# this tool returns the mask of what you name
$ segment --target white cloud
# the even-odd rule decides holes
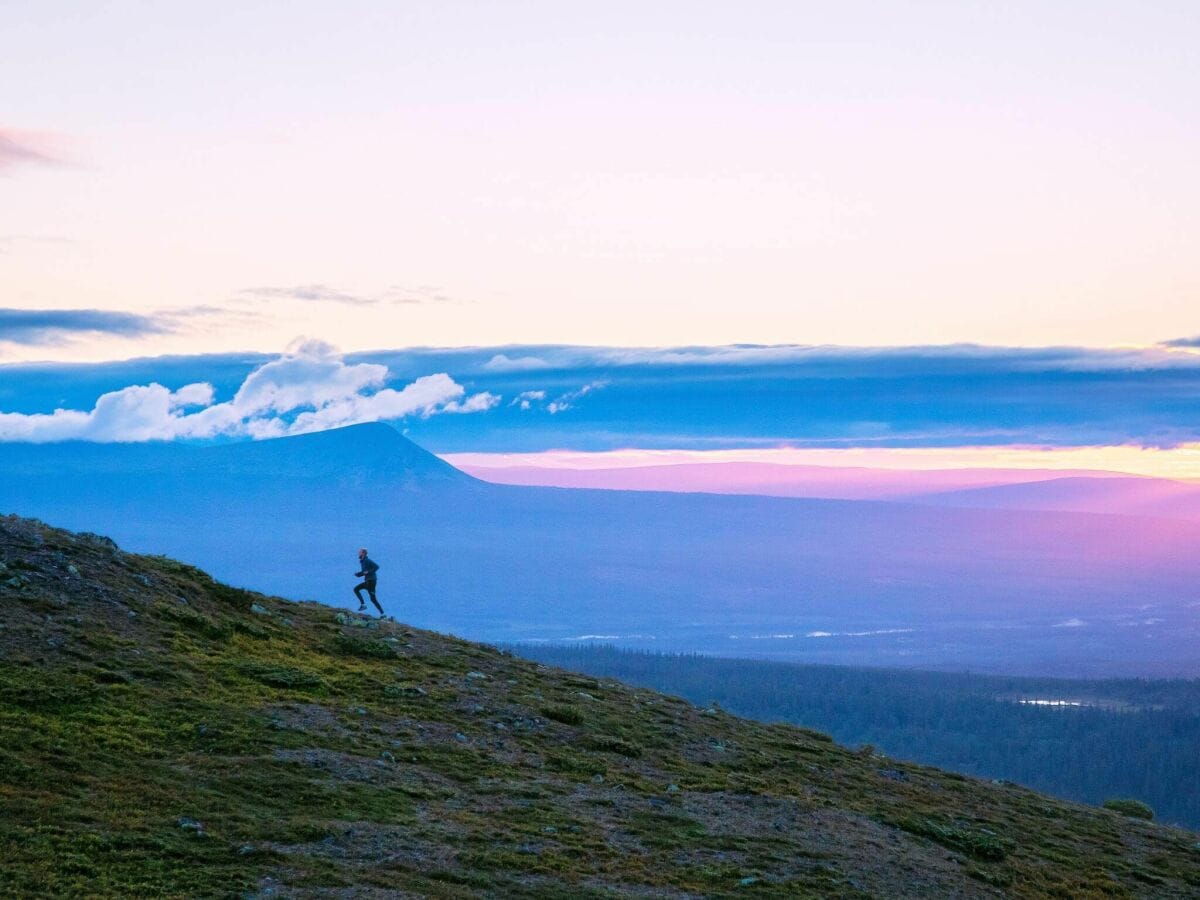
[[[215,404],[213,386],[197,382],[172,391],[159,384],[132,386],[100,396],[92,411],[59,409],[47,414],[0,413],[0,440],[38,442],[81,440],[100,442],[131,442],[224,436],[246,436],[257,439],[316,431],[358,423],[440,413],[472,413],[494,408],[502,398],[487,392],[466,396],[464,388],[444,373],[423,376],[399,390],[385,386],[389,375],[386,366],[366,363],[347,365],[335,349],[316,340],[295,343],[284,355],[251,371],[231,400]]]
[[[547,410],[553,415],[571,409],[575,401],[592,392],[605,386],[608,382],[600,381],[594,381],[574,391],[566,393],[547,404]]]
[[[525,371],[549,368],[551,364],[541,358],[530,356],[513,358],[503,354],[496,354],[483,366],[488,369],[500,371]]]
[[[501,400],[500,396],[487,392],[482,392],[473,395],[461,401],[450,401],[441,407],[441,412],[456,413],[466,413],[486,411],[498,405]]]
[[[540,402],[545,400],[546,394],[545,390],[531,390],[520,393],[510,402],[509,406],[517,406],[523,410],[527,410],[531,409],[534,402]]]

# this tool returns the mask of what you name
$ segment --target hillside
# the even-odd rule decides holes
[[[1013,785],[978,781],[839,747],[819,733],[790,726],[757,724],[645,690],[549,668],[462,640],[357,617],[317,603],[292,603],[227,587],[172,559],[126,554],[105,538],[57,530],[12,516],[0,521],[0,889],[4,896],[786,896],[893,897],[1188,896],[1200,891],[1200,849],[1196,835],[1053,799]]]
[[[735,714],[767,722],[787,721],[826,731],[837,741],[853,746],[871,744],[886,754],[981,777],[1011,780],[1058,797],[1098,805],[1113,797],[1134,798],[1152,807],[1158,821],[1200,831],[1200,680],[1073,680],[821,665],[625,650],[594,642],[513,646],[514,652],[540,662],[681,696],[697,704],[717,703]]]

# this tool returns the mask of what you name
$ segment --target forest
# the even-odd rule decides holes
[[[827,732],[844,745],[869,746],[890,757],[927,764],[985,778],[1013,781],[1060,797],[1095,804],[1121,797],[1148,803],[1160,821],[1200,830],[1200,680],[1073,680],[811,665],[625,650],[606,645],[524,644],[507,648],[520,655],[548,664],[657,689],[702,705],[715,704],[735,714],[764,721],[786,721]]]

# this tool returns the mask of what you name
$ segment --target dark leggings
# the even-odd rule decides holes
[[[381,615],[383,610],[376,597],[376,587],[377,581],[374,579],[366,580],[355,586],[354,592],[359,601],[360,606],[365,605],[361,592],[365,589],[372,602]]]

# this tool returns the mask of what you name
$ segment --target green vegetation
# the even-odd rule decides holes
[[[0,520],[0,561],[27,579],[0,590],[0,896],[197,897],[372,895],[549,897],[676,896],[875,897],[992,896],[997,888],[1014,897],[1184,896],[1200,892],[1200,857],[1196,835],[1096,808],[1057,801],[1017,786],[987,783],[840,747],[823,734],[788,725],[755,723],[654,692],[552,668],[461,640],[231,589],[171,560],[126,554],[109,544],[13,518]]]
[[[826,730],[840,743],[875,748],[886,754],[983,777],[1011,781],[1066,798],[1098,805],[1112,796],[1134,797],[1156,809],[1164,822],[1200,830],[1200,680],[1072,680],[854,668],[625,651],[608,646],[563,646],[537,645],[512,649],[540,661],[675,694],[698,704],[718,703],[736,714],[765,721],[785,721]],[[1018,698],[1073,698],[1087,706],[1053,707],[1019,704]]]
[[[1104,801],[1103,807],[1128,816],[1149,821],[1154,820],[1154,813],[1151,807],[1139,801],[1131,799],[1119,799],[1115,798]]]

